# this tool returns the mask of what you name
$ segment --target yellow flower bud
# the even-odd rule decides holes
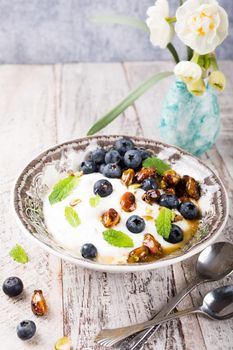
[[[224,74],[220,71],[213,71],[210,76],[209,79],[209,85],[214,88],[221,91],[225,89],[226,83],[226,79]]]
[[[199,96],[203,95],[206,89],[204,80],[203,79],[199,79],[199,80],[193,83],[191,83],[187,84],[188,91],[195,96]]]

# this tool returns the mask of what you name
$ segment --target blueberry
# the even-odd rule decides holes
[[[36,326],[34,322],[30,320],[24,320],[19,323],[17,327],[17,333],[18,337],[22,340],[27,340],[33,337],[36,331]]]
[[[150,151],[143,148],[140,148],[138,149],[141,155],[142,159],[143,160],[147,158],[149,158],[153,156],[153,153]]]
[[[84,258],[89,259],[94,259],[97,255],[97,251],[96,247],[92,244],[91,243],[87,243],[83,245],[81,249],[81,253]]]
[[[116,150],[120,153],[120,155],[124,156],[125,153],[130,150],[134,149],[134,144],[132,140],[126,137],[124,137],[116,141],[114,146]]]
[[[141,165],[142,159],[141,155],[139,150],[130,150],[126,152],[124,156],[124,161],[125,165],[129,168],[136,169]]]
[[[159,205],[165,207],[170,208],[168,209],[178,208],[179,204],[179,201],[175,194],[162,194],[159,201]]]
[[[183,232],[182,230],[178,225],[172,224],[172,227],[168,238],[166,239],[164,238],[167,242],[175,244],[176,243],[178,243],[182,241],[183,239]]]
[[[14,297],[20,295],[23,290],[23,283],[21,279],[17,277],[8,277],[4,282],[2,288],[4,293],[10,297]]]
[[[90,161],[83,161],[80,166],[80,170],[83,171],[84,174],[88,174],[93,173],[97,171],[97,166],[94,162]]]
[[[121,161],[122,157],[121,156],[117,150],[112,149],[108,151],[105,156],[105,163],[107,164],[111,163],[115,163],[117,164]]]
[[[196,207],[194,203],[190,202],[185,202],[181,204],[179,210],[181,214],[185,219],[189,219],[190,220],[198,218],[198,208]]]
[[[158,187],[158,186],[155,179],[153,177],[149,177],[144,180],[143,181],[141,185],[141,188],[146,191],[150,190],[151,189],[157,189]]]
[[[104,170],[105,164],[104,163],[100,165],[99,167],[99,171],[102,175]]]
[[[126,223],[126,225],[129,231],[133,233],[138,233],[142,232],[145,228],[145,223],[144,219],[137,215],[133,215],[129,217]]]
[[[90,159],[89,160],[98,165],[102,164],[103,163],[104,163],[106,151],[102,148],[97,148],[96,150],[92,151],[90,155]]]
[[[119,165],[117,164],[113,164],[109,163],[108,165],[107,163],[103,169],[103,175],[109,178],[120,178],[122,173],[122,171]]]
[[[94,185],[94,189],[93,187],[94,194],[99,195],[101,197],[106,197],[110,195],[112,193],[113,189],[112,185],[108,180],[104,179],[99,179]]]

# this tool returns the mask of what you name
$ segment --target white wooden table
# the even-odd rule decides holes
[[[0,334],[1,350],[52,350],[57,339],[64,334],[71,337],[74,350],[88,350],[95,349],[93,340],[95,335],[102,326],[120,326],[147,320],[166,303],[169,298],[186,286],[193,277],[194,259],[166,268],[149,272],[129,274],[109,274],[84,270],[47,253],[24,237],[15,223],[10,202],[10,192],[17,174],[29,160],[48,147],[66,140],[84,136],[92,123],[142,81],[156,72],[171,69],[171,63],[149,63],[82,64],[45,66],[0,66],[0,195],[1,201],[0,228],[1,232],[0,251],[0,274],[1,282],[8,276],[17,275],[24,281],[25,291],[23,295],[14,300],[9,300],[1,291]],[[168,350],[172,349],[193,350],[228,350],[233,349],[233,320],[222,322],[215,322],[199,317],[191,316],[163,325],[145,350]],[[219,96],[222,114],[222,132],[217,144],[203,158],[220,176],[226,186],[230,200],[230,217],[221,239],[233,241],[233,77],[233,62],[223,62],[222,67],[228,77],[228,85],[226,91]],[[164,95],[170,84],[169,78],[142,97],[120,117],[104,130],[104,133],[120,133],[158,138],[158,127],[159,113]],[[49,305],[49,315],[45,318],[35,318],[30,309],[30,298],[34,289],[42,289]],[[179,309],[198,304],[204,294],[214,287],[233,282],[232,277],[227,277],[224,281],[203,285],[198,288],[180,304]],[[27,318],[35,320],[38,329],[37,334],[31,341],[23,342],[17,338],[15,328],[20,321]],[[18,264],[9,257],[9,249],[19,242],[29,254],[30,262],[25,265]]]

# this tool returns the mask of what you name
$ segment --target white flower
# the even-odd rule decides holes
[[[174,35],[174,29],[172,25],[165,19],[169,17],[169,8],[168,1],[166,0],[157,0],[154,6],[148,8],[147,12],[148,18],[146,21],[148,28],[149,26],[150,32],[150,39],[153,45],[158,46],[161,48],[166,48],[167,44],[171,42]]]
[[[202,70],[200,66],[196,63],[187,61],[181,61],[175,66],[174,70],[174,74],[186,83],[193,83],[197,81],[201,78],[202,74]]]
[[[175,30],[180,40],[199,54],[204,55],[215,50],[216,47],[221,44],[228,34],[228,25],[229,27],[228,17],[226,11],[220,6],[216,0],[187,0],[182,6],[177,9],[176,15],[177,21],[175,25]]]

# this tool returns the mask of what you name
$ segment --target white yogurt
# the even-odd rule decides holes
[[[94,196],[93,189],[94,183],[98,180],[104,178],[102,174],[98,173],[92,173],[94,174],[84,175],[80,178],[77,186],[67,198],[60,202],[52,205],[49,203],[48,194],[44,199],[44,215],[46,224],[49,231],[62,246],[67,248],[80,255],[81,246],[86,243],[91,243],[96,246],[98,253],[98,261],[104,261],[108,259],[115,263],[119,263],[126,262],[128,254],[131,250],[142,245],[143,238],[145,233],[149,233],[153,235],[158,242],[164,247],[169,247],[173,245],[164,240],[161,236],[157,234],[154,220],[145,220],[146,225],[144,231],[138,234],[131,233],[126,226],[127,219],[132,215],[137,215],[141,216],[150,215],[155,219],[158,215],[159,206],[155,204],[151,206],[144,202],[141,198],[144,192],[142,189],[131,190],[121,183],[120,179],[108,179],[111,183],[113,187],[113,191],[111,195],[101,199],[97,207],[94,208],[90,206],[89,199]],[[112,246],[103,239],[103,233],[106,229],[100,221],[100,216],[110,208],[114,208],[120,215],[121,219],[119,223],[113,227],[116,230],[122,231],[131,237],[134,243],[134,248],[120,248]],[[74,228],[69,224],[64,215],[65,207],[69,205],[70,201],[77,198],[82,201],[74,207],[80,217],[81,223],[78,227]],[[127,191],[134,193],[136,200],[136,208],[133,212],[129,213],[122,210],[120,204],[120,198]],[[184,230],[188,228],[188,223],[184,220],[177,223]],[[148,215],[148,207],[152,211]]]

